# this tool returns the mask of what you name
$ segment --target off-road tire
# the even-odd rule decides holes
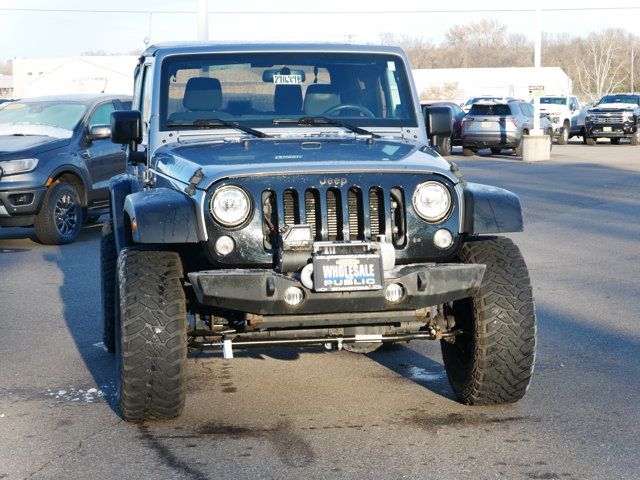
[[[472,156],[476,153],[471,149],[467,148],[463,148],[463,155],[466,156]]]
[[[587,137],[585,141],[586,144],[592,146],[596,145],[597,141],[596,138],[591,137]]]
[[[559,145],[563,145],[567,144],[570,137],[570,127],[566,122],[563,124],[563,128],[561,132],[559,137],[557,138],[557,142]]]
[[[116,316],[119,315],[119,308],[116,308],[116,290],[117,286],[116,279],[117,252],[116,247],[115,236],[113,230],[113,222],[110,220],[103,224],[101,235],[100,255],[101,265],[101,288],[103,331],[103,342],[108,352],[114,353],[116,349]]]
[[[501,153],[502,152],[502,148],[496,147],[491,147],[490,149],[491,153],[496,155]]]
[[[34,221],[34,227],[37,238],[40,243],[50,245],[57,245],[72,243],[79,235],[82,222],[82,208],[79,194],[76,188],[73,184],[68,183],[54,182],[47,190],[41,208]],[[64,209],[67,212],[62,220],[63,216],[60,212]],[[67,210],[63,205],[73,205]],[[58,222],[69,222],[63,224]],[[69,199],[69,203],[64,199]],[[72,228],[68,225],[72,223]]]
[[[181,259],[177,253],[166,251],[154,251],[132,248],[123,250],[118,257],[118,270],[120,306],[119,383],[119,403],[122,416],[127,420],[168,419],[181,415],[185,402],[185,381],[187,350],[187,328],[185,296],[182,283],[183,273]]]
[[[536,337],[536,316],[527,266],[518,248],[510,239],[498,237],[492,239],[470,241],[462,246],[459,256],[459,262],[485,264],[487,267],[480,290],[474,297],[454,302],[453,309],[456,325],[463,333],[455,337],[455,343],[441,342],[443,359],[450,383],[455,393],[464,404],[475,405],[486,405],[516,402],[524,396],[530,383],[534,368]]]
[[[436,137],[436,144],[438,147],[439,154],[442,156],[447,156],[451,155],[452,149],[452,141],[451,137]]]
[[[636,130],[632,136],[630,138],[630,145],[634,146],[638,146],[640,143],[640,126],[638,126]]]

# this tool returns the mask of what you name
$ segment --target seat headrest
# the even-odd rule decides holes
[[[321,84],[313,84],[308,86],[306,92],[304,100],[304,112],[306,115],[315,116],[320,115],[332,108],[341,104],[341,100],[339,94],[335,92],[333,85]]]
[[[302,110],[302,90],[300,85],[276,85],[274,95],[274,109],[277,114],[300,114]]]
[[[186,85],[183,100],[183,104],[186,109],[190,111],[206,111],[219,110],[222,105],[222,98],[221,85],[218,79],[206,77],[194,77],[189,79]]]

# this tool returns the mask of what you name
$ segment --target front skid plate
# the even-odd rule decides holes
[[[398,304],[391,304],[385,300],[384,290],[319,293],[306,288],[296,279],[271,270],[257,269],[230,269],[195,272],[187,274],[200,304],[218,308],[262,315],[296,315],[329,313],[384,312],[391,320],[394,311],[415,310],[456,300],[474,295],[480,287],[486,266],[479,264],[414,264],[397,266],[392,270],[385,272],[385,286],[391,283],[400,283],[406,293]],[[305,294],[305,300],[295,308],[284,302],[284,292],[291,286],[302,288]]]

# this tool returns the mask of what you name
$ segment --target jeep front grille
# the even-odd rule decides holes
[[[388,228],[394,245],[403,246],[406,240],[406,216],[403,190],[397,187],[391,189],[386,193],[379,187],[364,189],[353,187],[345,188],[331,187],[325,189],[311,188],[300,190],[290,188],[280,192],[269,190],[262,193],[263,219],[263,230],[265,234],[265,247],[271,248],[273,240],[272,231],[282,231],[285,225],[302,224],[310,224],[314,240],[336,241],[361,240],[375,240],[377,235],[386,234]]]

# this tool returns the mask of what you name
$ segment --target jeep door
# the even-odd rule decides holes
[[[122,146],[112,143],[110,138],[88,140],[87,135],[92,127],[98,125],[109,125],[111,112],[122,107],[113,100],[109,100],[96,105],[94,109],[88,118],[84,136],[85,148],[81,150],[80,155],[84,160],[91,182],[91,189],[88,193],[89,204],[93,206],[108,203],[108,186],[110,178],[125,171],[126,164],[125,153]]]

